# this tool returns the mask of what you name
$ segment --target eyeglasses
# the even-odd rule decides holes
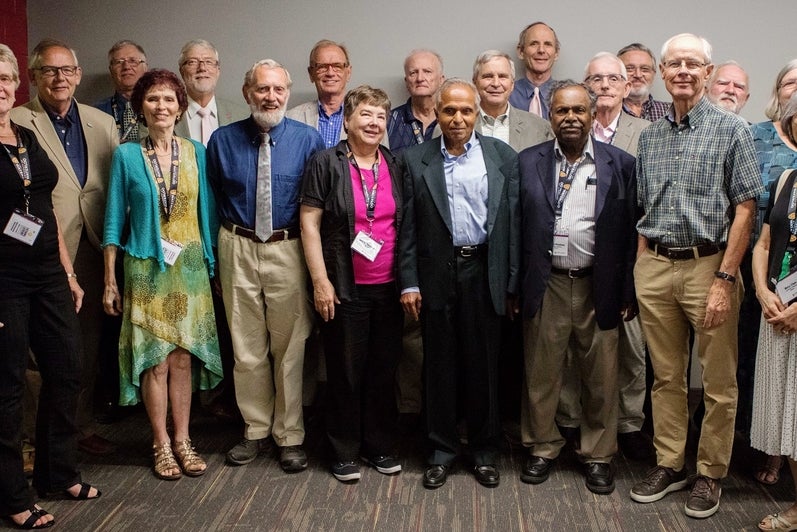
[[[201,66],[208,69],[216,69],[219,65],[219,61],[215,60],[202,60],[193,58],[187,60],[182,63],[182,65],[191,69],[197,69]]]
[[[53,77],[57,76],[59,72],[66,77],[71,77],[76,74],[80,67],[79,66],[68,66],[62,66],[58,67],[54,66],[44,66],[34,69],[40,72],[41,76],[46,78]]]
[[[665,68],[669,70],[675,71],[679,70],[683,67],[685,67],[687,71],[692,72],[698,71],[708,64],[692,59],[682,59],[680,60],[673,60],[667,61],[663,63]]]
[[[7,75],[3,74],[5,75],[0,75],[0,85],[11,85],[15,83],[16,83],[16,79],[9,75]]]
[[[645,65],[640,66],[634,65],[626,65],[626,70],[630,73],[635,72],[639,72],[645,75],[649,75],[654,73],[655,69],[649,66]]]
[[[330,69],[336,73],[341,73],[348,65],[348,63],[319,63],[312,65],[312,69],[319,74],[326,72]]]
[[[587,83],[593,85],[597,85],[602,83],[605,78],[610,85],[616,85],[622,83],[626,81],[622,75],[616,74],[594,74],[596,75],[588,76],[585,80]]]
[[[142,60],[130,58],[122,58],[120,59],[114,59],[110,61],[110,66],[115,67],[124,67],[125,65],[129,65],[134,68],[136,68],[142,64],[146,64],[146,60]]]

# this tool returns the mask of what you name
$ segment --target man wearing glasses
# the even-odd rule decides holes
[[[743,289],[738,279],[740,262],[747,249],[755,215],[756,196],[763,191],[753,138],[745,121],[711,104],[705,94],[705,84],[714,67],[711,61],[711,46],[703,37],[682,33],[667,40],[662,49],[660,72],[673,103],[667,115],[641,132],[637,150],[638,205],[643,213],[637,225],[639,240],[634,276],[641,319],[654,371],[654,383],[651,394],[657,466],[630,490],[633,501],[650,503],[687,486],[688,476],[685,459],[688,418],[686,376],[689,360],[689,330],[693,328],[702,371],[705,411],[697,453],[697,474],[684,511],[692,518],[708,518],[720,507],[721,479],[727,475],[732,449],[737,398],[737,330],[739,307]]]
[[[631,87],[629,94],[624,100],[623,110],[630,115],[653,122],[661,118],[667,113],[670,103],[654,100],[650,92],[656,72],[654,55],[649,48],[639,43],[632,43],[619,50],[617,55],[625,65]]]
[[[286,116],[316,128],[321,135],[327,148],[333,147],[342,139],[346,139],[346,134],[343,128],[343,102],[346,92],[346,88],[351,76],[351,68],[347,50],[344,45],[330,40],[321,40],[315,44],[310,53],[308,72],[311,81],[316,87],[318,100],[298,105],[289,110]]]
[[[212,43],[203,39],[196,39],[185,44],[181,50],[179,60],[179,70],[185,84],[189,105],[184,117],[175,125],[175,134],[202,142],[206,147],[211,134],[220,126],[244,119],[248,116],[247,109],[236,103],[216,97],[215,93],[220,74],[219,53]]]
[[[128,142],[137,142],[147,134],[144,126],[138,123],[129,101],[134,87],[139,78],[147,71],[146,55],[143,48],[138,44],[129,40],[121,40],[114,44],[108,53],[109,71],[115,91],[113,95],[96,103],[95,107],[111,115],[116,123],[121,143]]]
[[[77,103],[73,96],[82,76],[75,52],[62,42],[46,39],[37,44],[30,57],[28,74],[32,85],[37,88],[37,96],[25,104],[12,110],[11,117],[14,122],[34,131],[39,142],[58,169],[59,177],[52,198],[61,231],[76,274],[85,293],[83,306],[79,314],[83,345],[82,356],[83,372],[76,420],[80,433],[78,443],[80,450],[93,454],[110,454],[116,449],[114,444],[96,434],[94,420],[94,393],[102,325],[104,314],[101,303],[104,286],[104,263],[100,243],[103,232],[107,185],[112,155],[119,141],[116,125],[109,115],[93,107]]]

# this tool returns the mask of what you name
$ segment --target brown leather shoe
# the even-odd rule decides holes
[[[78,448],[83,452],[90,454],[99,456],[113,454],[117,449],[117,445],[95,433],[85,438],[78,440]]]

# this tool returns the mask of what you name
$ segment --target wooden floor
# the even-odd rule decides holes
[[[102,434],[120,445],[116,455],[100,458],[81,455],[83,477],[103,490],[101,499],[89,502],[43,501],[43,506],[56,516],[56,530],[71,531],[241,530],[300,531],[582,531],[718,531],[753,530],[761,516],[787,506],[794,497],[791,479],[786,471],[778,484],[767,489],[749,477],[755,458],[742,442],[736,443],[731,474],[724,482],[720,512],[706,520],[693,520],[682,513],[687,491],[672,493],[659,502],[643,505],[630,500],[629,491],[651,464],[633,463],[618,455],[617,490],[611,495],[597,496],[587,490],[573,452],[564,453],[548,482],[533,487],[520,482],[519,475],[527,454],[521,449],[508,450],[501,456],[501,485],[491,490],[476,483],[465,464],[459,464],[444,486],[432,492],[423,488],[423,438],[413,432],[401,439],[403,473],[388,477],[364,466],[362,481],[348,486],[335,480],[328,471],[320,422],[309,420],[307,446],[311,466],[304,472],[287,476],[280,469],[273,454],[259,456],[252,464],[239,467],[225,466],[223,454],[241,438],[241,428],[222,424],[198,411],[192,418],[192,438],[210,466],[205,476],[170,482],[157,480],[150,471],[150,432],[144,413],[140,412],[116,424],[101,426]],[[0,526],[7,531],[10,522],[4,520]]]

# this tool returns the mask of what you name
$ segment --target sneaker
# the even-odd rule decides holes
[[[364,462],[374,467],[378,472],[386,475],[390,475],[398,473],[402,470],[401,464],[392,456],[386,455],[376,455],[378,456],[362,457]]]
[[[338,462],[332,465],[332,471],[333,475],[338,481],[344,482],[357,481],[362,477],[358,466],[352,461],[348,461],[346,462]]]
[[[244,465],[253,461],[260,452],[268,448],[268,438],[252,440],[244,438],[226,454],[226,458],[227,462],[232,465]]]
[[[698,475],[685,505],[685,512],[687,516],[695,518],[706,518],[716,513],[719,507],[721,492],[721,485],[720,480],[707,477],[702,475]]]
[[[634,486],[630,493],[631,500],[641,503],[648,503],[660,500],[668,493],[685,488],[687,484],[687,479],[686,468],[682,468],[682,471],[677,472],[670,468],[657,466],[648,472],[646,478]]]

